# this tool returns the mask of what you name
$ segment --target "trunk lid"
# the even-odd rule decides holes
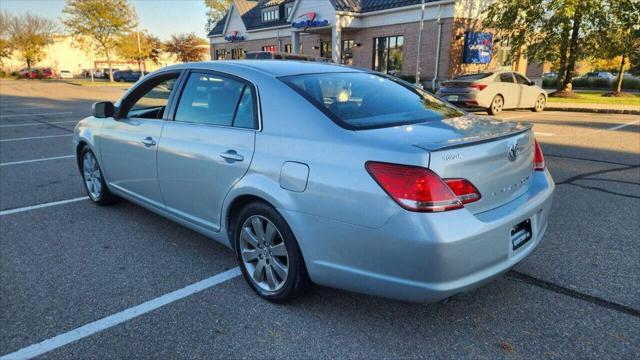
[[[496,119],[468,115],[462,117],[452,118],[399,127],[373,130],[371,135],[388,140],[400,141],[430,152],[428,167],[443,178],[463,178],[468,180],[481,192],[481,200],[464,205],[473,213],[480,213],[500,206],[518,197],[528,190],[532,180],[534,148],[531,124],[501,121]],[[399,128],[405,128],[401,132]]]

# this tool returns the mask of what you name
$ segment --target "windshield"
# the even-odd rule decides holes
[[[348,129],[367,129],[403,125],[461,116],[463,112],[423,91],[383,76],[371,73],[323,73],[289,76],[279,78],[284,82],[306,98],[339,125]]]

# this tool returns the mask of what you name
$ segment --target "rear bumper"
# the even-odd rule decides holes
[[[548,171],[535,173],[530,189],[518,198],[497,208],[478,214],[473,214],[465,209],[441,213],[417,213],[401,210],[379,229],[365,228],[335,221],[327,218],[279,209],[291,226],[298,239],[312,280],[319,284],[379,296],[409,301],[434,302],[474,288],[505,272],[531,253],[541,241],[547,227],[547,219],[551,208],[554,183]],[[511,228],[527,219],[531,220],[532,238],[520,248],[513,250],[511,240]]]

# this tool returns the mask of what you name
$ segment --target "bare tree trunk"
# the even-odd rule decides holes
[[[569,41],[570,31],[571,29],[568,23],[564,23],[561,37],[560,58],[559,64],[558,75],[556,85],[556,90],[561,91],[564,81],[566,77],[566,71],[567,53]]]
[[[625,55],[622,55],[620,66],[618,74],[616,81],[616,88],[615,93],[619,95],[622,91],[622,85],[624,73],[624,68],[626,60],[626,59]]]
[[[106,50],[105,53],[107,58],[109,75],[109,80],[110,82],[114,82],[111,58],[108,50]]]
[[[561,92],[572,92],[572,87],[571,83],[574,72],[577,55],[578,48],[579,32],[581,24],[582,18],[582,13],[579,7],[574,14],[573,25],[570,44],[569,49],[569,54],[567,62],[566,76],[563,80]]]

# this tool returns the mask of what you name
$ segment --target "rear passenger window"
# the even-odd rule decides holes
[[[499,76],[500,82],[510,83],[514,83],[513,75],[510,73],[501,73]]]
[[[243,82],[215,75],[199,73],[191,73],[188,79],[179,101],[175,117],[176,121],[213,125],[230,126],[236,126],[246,128],[255,128],[254,103],[253,96],[250,86]]]

